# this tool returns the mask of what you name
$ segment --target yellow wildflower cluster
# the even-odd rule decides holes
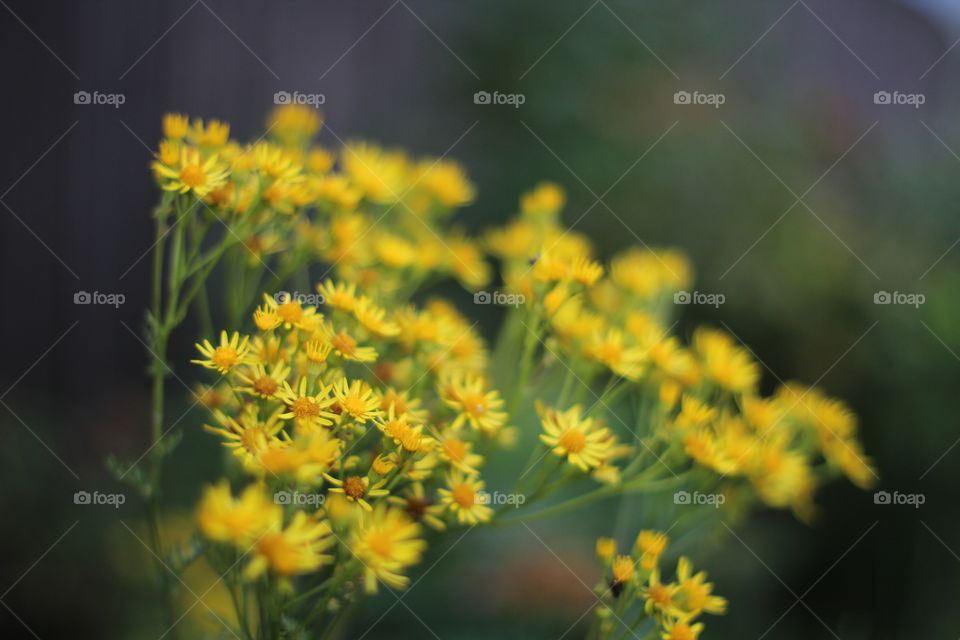
[[[695,574],[690,560],[682,555],[678,560],[673,581],[665,581],[661,567],[661,559],[670,541],[665,533],[651,530],[643,530],[639,534],[629,554],[618,555],[616,541],[610,538],[599,538],[596,545],[597,555],[606,580],[595,588],[603,602],[596,608],[594,624],[600,637],[621,634],[624,616],[637,623],[651,619],[664,640],[697,640],[704,627],[703,623],[693,621],[704,613],[716,615],[726,613],[727,603],[725,598],[713,594],[713,584],[706,581],[706,573],[701,571]],[[638,613],[628,613],[635,608]]]
[[[789,383],[767,398],[758,393],[762,370],[750,352],[726,333],[701,326],[687,344],[673,333],[674,295],[692,284],[692,270],[683,254],[671,249],[630,248],[602,262],[587,237],[563,227],[559,217],[567,197],[559,186],[545,182],[521,196],[517,218],[473,241],[448,223],[455,209],[472,202],[476,190],[459,166],[447,160],[411,160],[405,153],[353,141],[334,151],[313,143],[323,121],[311,108],[285,106],[272,113],[264,139],[246,146],[229,139],[229,125],[169,114],[153,170],[164,197],[157,215],[160,244],[172,223],[168,295],[157,286],[150,322],[160,360],[168,337],[195,299],[207,321],[194,363],[206,368],[212,380],[196,394],[212,415],[205,429],[220,439],[227,453],[227,480],[206,489],[197,510],[198,527],[218,558],[243,565],[240,592],[270,599],[262,614],[304,625],[321,618],[332,633],[348,603],[364,592],[407,587],[411,569],[440,535],[482,524],[511,522],[553,515],[595,500],[642,491],[669,510],[672,492],[707,491],[724,515],[741,516],[754,501],[810,516],[816,486],[840,472],[866,487],[875,475],[857,440],[857,421],[848,407],[817,390]],[[660,566],[667,535],[643,530],[629,555],[617,555],[615,542],[603,539],[596,547],[609,577],[598,614],[598,638],[614,633],[609,623],[637,602],[667,640],[697,638],[700,613],[723,613],[726,602],[680,557],[673,582],[663,582]],[[496,345],[490,350],[473,321],[450,300],[415,295],[439,276],[451,276],[472,291],[492,281],[490,257],[499,262],[503,292],[513,296]],[[487,489],[489,461],[511,445],[529,449],[531,463],[517,472],[511,493]],[[222,309],[207,299],[207,280],[219,263],[225,265]],[[229,231],[217,241],[208,233],[218,219]],[[249,622],[245,598],[239,598],[237,620]],[[228,331],[214,332],[212,318],[222,315]]]

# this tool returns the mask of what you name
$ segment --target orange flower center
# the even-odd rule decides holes
[[[182,168],[179,174],[179,178],[182,183],[192,188],[202,185],[206,180],[206,174],[200,165],[187,165]]]
[[[461,403],[466,411],[476,417],[483,415],[487,410],[484,397],[477,393],[466,393],[461,398]]]
[[[462,508],[467,509],[471,508],[475,503],[475,491],[469,484],[459,484],[451,490],[453,500]]]
[[[351,476],[346,478],[343,485],[344,492],[349,497],[356,500],[362,498],[366,492],[366,487],[361,478],[357,476]]]
[[[307,418],[319,416],[319,406],[312,398],[302,397],[296,399],[291,406],[291,410],[294,414],[296,418]]]
[[[579,429],[569,429],[561,435],[559,442],[560,446],[570,453],[579,453],[586,447],[586,437]]]
[[[263,375],[254,380],[252,387],[256,393],[265,396],[269,396],[276,392],[278,388],[278,383],[271,376]]]
[[[331,343],[336,350],[345,355],[352,355],[355,353],[357,346],[357,341],[345,333],[341,333],[331,337]]]
[[[227,346],[219,346],[214,351],[211,357],[212,362],[219,368],[224,369],[232,367],[239,361],[239,356],[234,348]]]
[[[443,450],[447,457],[456,462],[461,462],[466,458],[467,452],[467,447],[465,443],[459,440],[451,438],[444,441],[443,446]]]

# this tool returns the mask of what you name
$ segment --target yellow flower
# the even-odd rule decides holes
[[[309,431],[333,424],[336,414],[327,411],[333,401],[328,395],[328,389],[318,382],[316,384],[318,388],[316,393],[312,394],[308,392],[308,380],[304,377],[299,380],[295,389],[285,380],[281,389],[275,396],[287,406],[287,411],[279,416],[284,419],[293,419],[298,426],[305,428]]]
[[[312,138],[320,129],[322,122],[321,116],[317,110],[305,105],[287,104],[276,107],[270,115],[267,122],[269,134],[284,144],[296,146],[301,144]]]
[[[341,160],[344,171],[352,182],[372,201],[383,204],[395,203],[406,190],[409,179],[409,162],[402,152],[387,152],[373,145],[362,143],[347,143],[341,155]]]
[[[645,571],[650,571],[654,569],[667,546],[669,539],[665,533],[652,530],[642,530],[638,535],[636,542],[636,548],[641,553],[640,564],[641,568]]]
[[[486,505],[489,495],[483,492],[484,484],[477,476],[468,475],[458,471],[454,471],[447,476],[448,489],[442,488],[438,489],[442,502],[448,510],[454,513],[460,523],[475,524],[488,521],[493,516],[493,509]]]
[[[471,452],[472,444],[452,434],[447,434],[441,437],[439,452],[440,457],[450,463],[451,466],[468,474],[475,474],[479,473],[479,467],[483,464],[484,460],[483,456]]]
[[[688,557],[681,557],[678,562],[677,569],[677,580],[680,586],[679,594],[684,604],[684,609],[694,616],[702,612],[714,614],[722,614],[726,612],[727,603],[726,599],[712,594],[713,584],[706,582],[706,573],[701,571],[695,574],[692,573],[692,565]]]
[[[338,309],[352,312],[357,303],[358,299],[355,283],[334,283],[332,279],[328,279],[324,282],[317,285],[317,291],[323,296],[325,305]]]
[[[603,364],[613,372],[627,379],[634,380],[640,377],[647,354],[643,349],[635,346],[629,346],[622,331],[616,328],[610,328],[604,333],[594,334],[585,347],[584,353],[587,357]]]
[[[209,486],[205,491],[197,511],[197,519],[201,532],[208,538],[215,541],[232,543],[242,548],[254,542],[266,531],[279,523],[282,517],[282,508],[274,503],[267,495],[262,486],[254,484],[248,485],[237,499],[232,496],[229,484],[225,479],[216,485]]]
[[[379,404],[379,399],[367,383],[359,380],[350,381],[345,378],[341,378],[333,384],[331,391],[336,399],[336,407],[341,415],[348,416],[357,423],[362,424],[380,415]]]
[[[200,118],[194,120],[193,126],[188,132],[189,139],[195,144],[208,147],[222,147],[228,142],[230,126],[217,120],[210,120],[206,126]]]
[[[444,395],[443,399],[446,404],[459,412],[450,428],[455,429],[466,422],[473,428],[485,433],[491,435],[501,428],[507,419],[507,413],[500,410],[504,403],[496,390],[486,391],[483,380],[478,376],[469,375],[464,378],[458,378],[451,380],[450,385],[451,395]]]
[[[753,392],[760,377],[760,366],[752,360],[747,351],[735,345],[731,337],[720,331],[703,328],[699,328],[694,332],[693,343],[703,365],[703,372],[706,377],[724,389],[733,392]]]
[[[238,365],[250,363],[250,359],[248,355],[249,349],[249,339],[246,335],[241,341],[239,333],[235,332],[229,337],[226,331],[221,331],[219,345],[215,347],[207,340],[195,346],[205,358],[204,360],[191,360],[192,363],[199,364],[207,368],[216,370],[223,374],[227,373]]]
[[[261,537],[254,546],[254,556],[244,571],[244,576],[249,580],[253,580],[269,569],[279,576],[286,578],[300,574],[313,572],[333,561],[333,556],[322,553],[335,543],[329,522],[309,516],[304,511],[298,511],[285,529],[281,529],[277,523],[274,529]]]
[[[564,206],[567,197],[561,186],[551,182],[541,182],[533,190],[522,195],[520,203],[523,215],[533,216],[558,213]]]
[[[670,622],[667,623],[661,635],[664,640],[697,640],[704,627],[703,623],[698,623],[691,625],[686,622],[681,620]]]
[[[295,327],[307,331],[314,330],[322,316],[317,316],[315,308],[311,306],[303,307],[300,301],[292,298],[288,294],[272,296],[264,293],[265,308],[273,312],[282,321],[284,328],[289,329]]]
[[[180,150],[179,168],[175,169],[160,162],[154,162],[152,166],[156,175],[161,181],[161,188],[168,191],[176,191],[180,193],[193,192],[197,197],[202,198],[223,185],[229,173],[228,169],[219,164],[215,154],[203,159],[197,150],[184,147]]]
[[[354,502],[369,512],[372,508],[365,498],[374,498],[389,495],[389,491],[382,488],[386,483],[386,479],[380,480],[371,486],[369,478],[352,475],[346,477],[342,480],[333,477],[328,474],[324,474],[325,479],[335,485],[329,492],[344,495],[348,501]]]
[[[346,360],[361,362],[374,362],[378,357],[378,353],[373,347],[367,346],[359,346],[357,340],[345,331],[337,333],[330,332],[329,340],[335,353]]]
[[[684,612],[679,607],[675,599],[679,586],[673,583],[661,584],[659,569],[653,568],[647,580],[647,584],[641,589],[641,596],[644,600],[644,609],[648,615],[665,615],[677,617],[682,616]]]
[[[596,542],[596,553],[598,557],[605,560],[613,557],[617,549],[617,544],[615,539],[611,538],[598,538]]]
[[[266,399],[275,398],[280,390],[283,383],[290,374],[290,368],[283,362],[278,362],[269,370],[261,363],[254,364],[251,370],[238,373],[238,380],[245,382],[247,386],[236,386],[235,390]]]
[[[162,130],[165,137],[172,140],[180,140],[186,136],[188,132],[189,126],[188,118],[182,114],[176,113],[168,113],[163,115],[162,124]]]
[[[553,454],[566,457],[568,462],[585,471],[600,465],[609,454],[614,442],[614,436],[608,429],[599,427],[593,419],[581,417],[583,408],[579,405],[562,412],[537,402],[537,409],[544,432],[540,436],[541,441],[552,449]]]
[[[277,410],[261,423],[257,416],[257,408],[251,404],[248,409],[238,420],[228,416],[219,410],[214,410],[214,415],[221,426],[217,427],[205,425],[204,429],[223,437],[228,441],[223,444],[244,461],[248,462],[271,444],[283,428],[283,424],[278,415],[282,409]]]
[[[434,504],[434,500],[426,495],[422,482],[414,481],[408,487],[401,496],[390,496],[387,501],[402,508],[409,518],[416,522],[422,522],[436,530],[445,530],[446,524],[439,518],[445,510],[444,505]]]
[[[357,302],[353,310],[355,318],[370,332],[380,337],[389,337],[396,336],[400,331],[399,326],[392,322],[385,321],[384,319],[386,312],[383,308],[379,307],[369,299],[365,297],[361,297]]]
[[[427,544],[419,538],[421,527],[410,519],[401,511],[381,503],[370,513],[364,514],[350,537],[349,545],[352,552],[364,566],[364,580],[367,593],[376,593],[378,580],[394,588],[405,588],[409,582],[409,578],[399,573],[407,567],[418,563]]]
[[[443,207],[456,207],[468,204],[475,198],[475,188],[467,178],[462,167],[457,163],[447,160],[440,160],[434,161],[424,160],[418,167],[416,171],[416,178],[421,186],[431,193]]]
[[[263,331],[270,331],[280,326],[283,322],[275,309],[263,306],[258,306],[255,311],[253,318],[257,328]]]

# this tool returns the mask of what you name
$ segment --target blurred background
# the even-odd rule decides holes
[[[936,638],[957,636],[960,521],[955,517],[960,368],[960,218],[960,127],[955,114],[960,106],[960,4],[949,0],[729,0],[723,3],[592,0],[557,2],[370,0],[361,3],[180,1],[42,3],[4,0],[0,12],[6,150],[0,157],[0,264],[7,303],[0,322],[7,341],[0,367],[3,544],[0,622],[3,637],[156,637],[161,631],[149,587],[136,577],[149,558],[137,539],[142,515],[132,499],[117,509],[75,506],[74,491],[117,490],[104,468],[109,453],[136,460],[147,448],[148,390],[140,332],[147,298],[152,225],[148,214],[157,197],[148,166],[166,110],[227,120],[240,141],[257,137],[277,90],[324,94],[324,144],[360,137],[464,162],[480,193],[457,221],[475,231],[513,215],[519,193],[545,178],[569,189],[566,223],[593,237],[605,256],[630,244],[679,247],[693,259],[699,292],[724,294],[724,305],[682,307],[682,334],[704,321],[730,329],[765,365],[765,385],[795,378],[847,399],[861,418],[864,445],[879,467],[882,490],[924,494],[921,508],[874,504],[873,495],[838,481],[819,494],[821,517],[809,526],[782,512],[760,512],[740,531],[696,552],[730,605],[729,615],[708,620],[707,638]],[[445,551],[436,548],[418,570],[425,576],[398,606],[389,593],[370,603],[347,637],[535,638],[581,637],[595,580],[592,540],[606,534],[616,503],[583,516],[539,521],[528,529],[472,533],[434,569],[424,573]],[[198,433],[203,415],[170,380],[185,438],[165,481],[167,496],[182,509],[184,531],[201,482],[216,477],[217,444]],[[188,382],[193,337],[189,325],[175,336],[171,359]],[[73,304],[80,290],[124,294],[120,308]],[[77,91],[123,94],[123,105],[74,104]],[[881,292],[924,295],[923,305],[875,304]],[[522,105],[496,104],[496,95],[522,95]],[[494,97],[488,105],[473,99],[482,90]]]

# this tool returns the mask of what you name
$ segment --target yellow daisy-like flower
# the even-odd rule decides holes
[[[357,301],[353,311],[355,318],[369,331],[377,336],[384,337],[391,337],[400,334],[400,328],[397,324],[385,320],[386,312],[384,309],[378,306],[371,300],[365,297],[361,297]]]
[[[395,416],[404,416],[414,423],[421,423],[426,422],[429,417],[429,413],[427,409],[421,407],[421,398],[410,398],[410,391],[398,391],[392,387],[387,387],[381,396],[380,408],[384,411],[393,410]]]
[[[507,413],[501,410],[505,402],[496,390],[486,391],[484,382],[479,376],[469,375],[462,378],[458,377],[449,381],[450,394],[443,394],[443,401],[459,413],[450,427],[456,430],[460,425],[467,423],[473,428],[491,436],[503,426],[507,418]]]
[[[714,614],[722,614],[726,612],[727,602],[725,598],[712,594],[713,584],[706,582],[706,573],[701,571],[693,575],[692,564],[687,557],[683,556],[678,561],[676,574],[680,588],[679,595],[684,604],[684,609],[694,616],[702,612]]]
[[[593,418],[582,418],[582,408],[579,404],[563,412],[537,402],[537,408],[544,432],[540,437],[541,441],[552,449],[553,454],[566,457],[568,462],[585,471],[600,466],[609,455],[615,443],[614,435],[606,428],[599,427]]]
[[[446,524],[439,518],[445,510],[444,504],[435,504],[433,499],[426,495],[422,482],[415,481],[408,486],[401,495],[389,497],[387,501],[402,508],[410,519],[416,522],[422,522],[438,531],[446,529]]]
[[[325,520],[319,520],[299,510],[286,528],[282,529],[278,525],[271,531],[262,536],[255,544],[253,558],[244,571],[244,576],[249,580],[253,580],[269,569],[282,578],[288,578],[295,575],[313,572],[333,561],[333,556],[322,553],[335,543],[329,522]]]
[[[331,391],[336,399],[335,409],[343,416],[347,416],[357,423],[362,424],[380,415],[380,400],[368,384],[359,380],[350,381],[345,378],[341,378],[333,384]]]
[[[275,396],[286,405],[287,411],[279,416],[284,419],[293,419],[297,426],[312,430],[333,424],[337,415],[327,410],[334,401],[329,397],[327,389],[317,380],[317,392],[312,394],[308,392],[309,385],[306,377],[301,377],[295,389],[285,380],[281,389]]]
[[[345,331],[337,333],[330,333],[329,340],[334,352],[339,356],[347,360],[361,362],[374,362],[378,357],[378,353],[373,347],[367,346],[359,346],[357,340]]]
[[[760,378],[760,365],[756,363],[745,349],[738,347],[730,336],[721,331],[703,328],[698,328],[694,333],[693,340],[694,346],[702,362],[704,375],[722,388],[734,392],[753,392]]]
[[[253,317],[255,323],[258,329],[262,331],[271,331],[280,326],[283,322],[276,310],[267,306],[258,306],[255,311]]]
[[[202,533],[208,538],[215,541],[232,543],[242,548],[252,543],[265,532],[280,522],[282,517],[282,509],[271,500],[260,485],[252,484],[245,488],[237,499],[232,496],[229,484],[225,479],[216,485],[209,486],[205,491],[197,511],[197,522]]]
[[[626,586],[630,583],[634,576],[635,572],[635,564],[633,558],[627,555],[623,555],[615,557],[611,566],[612,578],[610,584],[610,589],[614,597],[618,597]]]
[[[703,623],[698,623],[691,625],[682,620],[677,620],[666,624],[661,634],[662,640],[697,640],[704,627]]]
[[[453,467],[465,473],[473,475],[479,473],[479,468],[485,460],[482,455],[471,452],[472,444],[455,435],[447,433],[441,437],[438,453],[442,459],[446,460]]]
[[[601,363],[617,374],[632,381],[640,377],[647,354],[642,348],[629,345],[622,331],[612,326],[604,333],[594,334],[587,343],[583,353],[589,358]]]
[[[438,489],[442,502],[448,510],[454,513],[460,523],[473,524],[489,521],[493,514],[493,509],[487,505],[489,494],[483,493],[484,483],[479,477],[455,471],[447,475],[448,490],[443,488]]]
[[[383,478],[371,486],[369,478],[365,476],[347,476],[342,480],[333,477],[328,474],[324,474],[324,478],[335,486],[328,490],[332,493],[343,494],[349,502],[354,502],[367,511],[372,510],[372,506],[367,502],[366,498],[375,498],[389,495],[389,491],[382,488],[387,482]]]
[[[282,143],[289,145],[299,145],[311,139],[319,130],[323,121],[319,112],[315,109],[305,105],[291,104],[285,104],[277,107],[273,110],[267,120],[268,130],[272,136]]]
[[[352,312],[359,299],[356,293],[356,283],[334,283],[332,279],[328,279],[324,282],[317,285],[317,291],[323,296],[325,305],[338,309]]]
[[[652,571],[656,566],[660,557],[666,548],[669,542],[669,538],[665,533],[653,530],[641,530],[634,544],[641,555],[640,562],[641,568],[646,571]]]
[[[218,409],[213,412],[215,417],[221,426],[217,427],[205,425],[203,429],[221,436],[227,440],[223,444],[244,461],[248,462],[269,446],[283,428],[283,423],[278,416],[282,409],[277,410],[264,421],[260,421],[257,416],[257,408],[252,405],[238,420],[228,416]]]
[[[153,170],[162,183],[161,188],[168,191],[176,191],[180,193],[192,192],[199,198],[205,197],[213,190],[222,186],[229,173],[228,169],[220,165],[216,155],[212,155],[204,159],[198,150],[184,147],[180,151],[179,168],[174,168],[159,162],[153,162]]]
[[[644,601],[644,608],[648,616],[663,615],[678,617],[683,617],[685,612],[681,609],[675,599],[680,586],[673,583],[661,584],[659,569],[655,568],[651,571],[646,584],[641,590],[640,594]]]
[[[599,558],[605,560],[612,558],[616,552],[617,548],[616,540],[612,538],[598,538],[596,542],[596,553]]]
[[[162,124],[162,130],[165,137],[172,140],[181,140],[187,135],[189,128],[189,121],[187,116],[177,113],[168,113],[163,115]]]
[[[287,296],[272,296],[264,294],[265,307],[277,315],[286,329],[294,327],[307,331],[315,330],[322,317],[316,314],[316,310],[313,306],[303,307],[300,301]]]
[[[401,589],[409,585],[409,578],[399,573],[407,567],[417,563],[426,547],[426,542],[420,539],[421,526],[410,519],[404,512],[381,503],[372,512],[364,514],[350,536],[349,545],[351,551],[360,561],[364,567],[364,582],[367,593],[376,593],[379,580],[391,587]]]
[[[239,372],[237,376],[247,386],[236,386],[235,390],[266,399],[275,398],[280,390],[283,383],[290,374],[290,368],[283,362],[276,362],[270,370],[261,363],[257,363],[249,370]]]
[[[205,126],[202,120],[198,118],[194,120],[193,125],[187,134],[189,139],[195,144],[202,146],[213,147],[221,147],[227,144],[229,137],[230,125],[217,120],[210,120]]]
[[[201,344],[194,345],[206,359],[200,360],[191,360],[192,363],[199,364],[207,368],[216,370],[223,374],[227,373],[237,366],[243,364],[250,363],[249,352],[249,337],[245,336],[241,340],[239,332],[234,332],[230,337],[225,330],[220,333],[220,342],[215,348],[208,339]]]

